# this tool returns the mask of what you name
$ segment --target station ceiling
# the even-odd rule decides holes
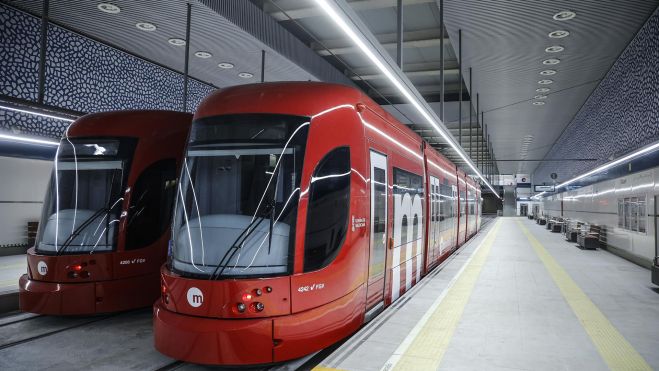
[[[442,28],[439,0],[403,0],[403,71],[476,163],[489,162],[491,153],[496,157],[496,166],[500,174],[531,173],[542,159],[629,42],[659,4],[659,0],[627,0],[623,2],[610,0],[554,1],[530,0],[444,0],[444,24]],[[339,73],[360,88],[457,163],[464,165],[430,129],[418,124],[419,118],[375,67],[336,28],[312,0],[249,0],[225,0],[216,7],[237,7],[232,12],[249,11],[232,19],[210,5],[212,1],[192,1],[190,52],[204,51],[211,54],[208,58],[190,57],[190,76],[219,88],[260,81],[261,51],[266,50],[265,81],[323,80],[320,70]],[[50,1],[50,17],[53,22],[130,53],[177,71],[183,71],[185,47],[173,45],[169,39],[185,39],[187,0],[106,1],[122,8],[119,14],[102,13],[97,7],[101,0]],[[396,59],[397,0],[348,0],[349,4],[392,58]],[[268,17],[318,57],[313,71],[289,50],[290,39],[278,44],[270,39],[284,35],[279,31],[248,29],[245,24],[263,19],[255,16],[255,11]],[[16,0],[7,2],[37,15],[41,14],[43,0]],[[476,95],[479,99],[479,109],[491,141],[491,150],[481,142],[483,132],[476,121]],[[563,10],[575,12],[577,16],[564,22],[552,17]],[[156,25],[156,31],[142,31],[135,26],[142,21]],[[462,33],[462,82],[460,78],[458,30]],[[548,37],[552,31],[569,31],[565,38]],[[561,51],[550,54],[545,48],[560,45]],[[235,67],[228,69],[217,67],[221,63],[230,63]],[[252,77],[238,77],[241,72],[248,72]],[[555,64],[542,64],[549,59],[556,59]],[[538,84],[542,80],[551,80],[551,84]],[[440,69],[443,55],[444,72]]]

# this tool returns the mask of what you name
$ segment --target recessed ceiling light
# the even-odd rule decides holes
[[[98,9],[103,12],[112,14],[116,14],[120,13],[121,9],[116,5],[109,3],[99,3],[97,6]]]
[[[545,99],[548,97],[545,95],[538,95],[534,96],[534,99]]]
[[[195,51],[195,56],[199,58],[206,59],[212,57],[212,55],[210,52],[204,51],[197,51],[196,53]]]
[[[240,72],[238,75],[239,77],[244,78],[246,79],[251,78],[254,76],[252,73],[244,72]]]
[[[555,70],[551,70],[552,69],[548,70],[544,70],[540,72],[540,75],[546,76],[550,76],[555,74],[558,72]]]
[[[559,21],[564,21],[572,19],[576,17],[576,13],[572,11],[568,11],[567,10],[556,13],[553,17],[553,19]]]
[[[187,42],[183,39],[179,38],[171,38],[167,41],[171,44],[175,46],[184,46],[186,43]]]
[[[545,102],[540,101],[536,101],[532,103],[533,105],[540,106],[545,105]]]
[[[536,92],[542,93],[546,93],[550,91],[550,88],[542,87],[544,88],[538,88],[537,87]]]
[[[552,84],[553,82],[553,80],[548,79],[545,79],[538,81],[538,84],[545,85]]]
[[[554,46],[550,46],[545,49],[546,52],[551,53],[556,53],[561,52],[565,49],[564,48],[563,46],[555,45]]]
[[[140,23],[136,23],[136,27],[141,30],[143,31],[152,32],[156,30],[158,28],[154,24],[146,22],[138,22]]]
[[[569,31],[563,30],[557,30],[549,33],[548,36],[551,38],[562,38],[566,37],[570,35]]]
[[[218,67],[224,69],[230,69],[234,67],[234,64],[227,62],[222,62],[218,64]]]
[[[555,65],[560,63],[560,60],[556,58],[550,58],[545,60],[544,61],[543,59],[542,64],[547,65]]]

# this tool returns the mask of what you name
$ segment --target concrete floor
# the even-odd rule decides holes
[[[322,366],[345,370],[433,369],[448,370],[605,370],[610,368],[611,354],[604,356],[602,342],[613,346],[615,354],[628,344],[630,353],[637,353],[641,367],[659,369],[659,288],[651,284],[648,270],[602,250],[584,252],[565,240],[561,234],[553,233],[525,218],[499,218],[499,226],[475,278],[475,282],[466,295],[465,303],[454,324],[436,324],[455,314],[450,309],[443,313],[435,312],[425,324],[417,326],[427,312],[431,312],[445,300],[451,300],[452,285],[459,286],[461,269],[484,241],[486,233],[494,227],[492,223],[451,260],[420,283],[419,287],[405,296],[321,362]],[[599,310],[612,329],[622,336],[609,336],[605,325],[588,333],[590,319],[578,317],[571,294],[566,297],[521,228],[527,229],[557,264],[550,271],[563,270],[590,300],[592,312]],[[423,339],[423,328],[437,326],[447,333],[445,339],[433,340],[431,336]],[[623,363],[634,356],[616,355]],[[462,275],[475,274],[467,267]],[[402,367],[402,359],[412,359]]]
[[[0,257],[0,294],[5,292],[18,290],[18,281],[21,275],[25,274],[27,271],[27,262],[26,255],[22,254],[23,255],[18,255],[4,256]]]

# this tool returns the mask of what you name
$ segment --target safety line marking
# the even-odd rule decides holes
[[[435,370],[439,365],[447,349],[454,332],[457,327],[478,278],[488,256],[495,239],[501,223],[500,218],[456,275],[449,283],[447,287],[433,303],[416,325],[383,366],[381,370]]]
[[[344,371],[339,369],[327,367],[321,366],[316,366],[311,370],[314,371]]]
[[[518,220],[518,224],[564,297],[584,328],[603,359],[611,370],[648,370],[652,369],[645,360],[619,332],[569,275],[550,254],[534,235]]]

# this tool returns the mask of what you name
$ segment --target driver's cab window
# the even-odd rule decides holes
[[[143,171],[133,187],[128,214],[125,250],[131,250],[146,247],[156,242],[165,232],[169,226],[173,205],[176,195],[177,186],[176,171],[176,161],[172,159],[166,159],[153,164]]]

